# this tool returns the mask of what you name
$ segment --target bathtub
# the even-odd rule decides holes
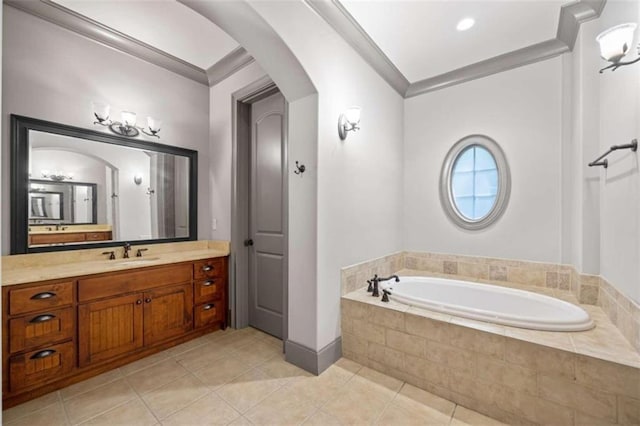
[[[583,331],[593,328],[594,324],[588,313],[579,306],[551,297],[527,291],[491,285],[442,278],[402,276],[399,282],[388,281],[380,284],[381,288],[389,292],[389,297],[395,301],[414,306],[461,317],[504,325],[529,329],[549,331]]]

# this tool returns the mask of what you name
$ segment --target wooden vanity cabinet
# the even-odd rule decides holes
[[[227,308],[228,259],[224,257],[205,260],[127,270],[48,282],[3,287],[3,401],[6,408],[95,375],[217,329],[226,328]]]

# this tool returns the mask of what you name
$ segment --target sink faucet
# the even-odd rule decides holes
[[[127,242],[125,242],[124,245],[124,253],[123,258],[129,258],[129,252],[131,249],[131,244]]]
[[[384,278],[378,277],[376,274],[371,280],[371,281],[373,285],[372,296],[374,297],[378,297],[379,295],[379,290],[378,285],[380,282],[387,281],[395,278],[395,282],[399,282],[400,280],[398,276],[396,275],[392,275],[388,277]],[[387,299],[382,301],[388,301],[388,298],[383,296],[383,299]],[[384,296],[387,296],[386,292]]]

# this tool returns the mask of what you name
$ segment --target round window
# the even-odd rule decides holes
[[[496,142],[486,136],[478,135],[473,135],[464,138],[456,143],[448,153],[442,169],[440,187],[440,195],[444,210],[454,223],[466,229],[483,229],[498,219],[505,209],[508,200],[510,188],[510,178],[508,168],[504,154]]]

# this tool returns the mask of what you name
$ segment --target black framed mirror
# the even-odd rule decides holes
[[[11,115],[11,254],[118,246],[126,242],[139,244],[197,240],[197,151],[119,136],[23,116]]]

